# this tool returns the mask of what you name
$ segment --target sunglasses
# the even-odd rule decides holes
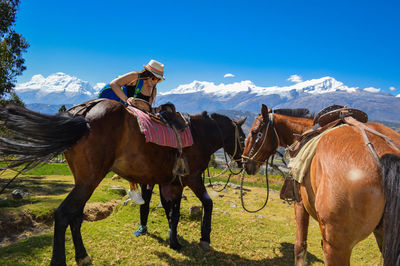
[[[161,82],[161,79],[158,78],[154,76],[151,78],[154,82],[155,81],[157,80],[158,83]]]

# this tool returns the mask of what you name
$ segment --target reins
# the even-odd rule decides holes
[[[257,161],[255,158],[261,150],[266,140],[268,133],[269,127],[274,132],[277,140],[277,149],[280,144],[279,136],[275,128],[274,123],[274,112],[269,113],[269,119],[268,123],[257,118],[256,118],[261,124],[257,137],[251,149],[248,156],[241,155],[246,160],[243,164],[243,170],[241,178],[240,189],[240,197],[243,209],[250,213],[254,213],[259,211],[263,209],[267,204],[269,197],[269,187],[268,168],[269,164],[273,169],[278,169],[282,174],[282,172],[278,167],[273,164],[274,156],[277,151],[273,154],[265,161]],[[253,161],[261,164],[266,163],[265,176],[266,177],[267,193],[266,199],[263,205],[258,209],[254,210],[250,210],[245,207],[243,196],[243,185],[245,172],[244,170],[244,166],[247,161]],[[265,127],[266,127],[265,134],[261,144],[256,152],[252,155],[258,142],[261,140],[263,133]]]
[[[239,161],[242,159],[234,159],[234,158],[237,154],[238,150],[242,151],[243,149],[242,144],[240,141],[239,131],[238,127],[234,122],[233,124],[235,128],[235,146],[233,154],[230,160],[228,160],[225,149],[225,145],[224,141],[223,134],[217,122],[214,120],[215,123],[220,135],[222,142],[222,147],[224,155],[226,166],[226,167],[222,172],[215,176],[211,177],[209,172],[209,168],[207,168],[208,177],[209,183],[214,191],[216,192],[220,192],[224,190],[227,186],[232,176],[240,174],[243,170],[243,168],[241,168],[239,172],[235,172],[230,165],[230,163]],[[228,171],[230,172],[227,180],[225,184],[222,189],[218,190],[214,189],[214,187],[211,181],[211,178],[216,178],[222,175]],[[205,179],[205,172],[203,172],[203,176]]]

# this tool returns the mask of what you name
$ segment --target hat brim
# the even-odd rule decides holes
[[[153,75],[162,80],[165,80],[165,77],[164,76],[154,72],[152,69],[147,67],[147,65],[143,65],[144,68],[153,74]]]

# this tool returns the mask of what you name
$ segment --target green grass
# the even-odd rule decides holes
[[[267,207],[255,214],[246,213],[241,207],[238,190],[228,188],[228,193],[218,193],[208,189],[214,203],[211,239],[212,251],[204,252],[198,246],[200,235],[200,216],[190,217],[189,208],[194,205],[200,205],[200,202],[188,188],[183,191],[188,200],[182,200],[181,213],[181,219],[178,227],[179,241],[184,246],[180,253],[168,248],[167,239],[168,226],[163,208],[156,208],[160,202],[157,185],[152,199],[148,225],[149,229],[149,234],[138,238],[133,236],[133,231],[139,226],[139,207],[119,204],[111,215],[104,220],[93,222],[84,222],[82,226],[83,239],[88,252],[92,256],[94,265],[294,265],[293,252],[296,227],[293,206],[281,202],[277,191],[272,190]],[[31,237],[0,249],[0,265],[49,265],[52,249],[52,233]],[[374,238],[371,236],[356,246],[352,256],[352,265],[378,265],[380,261],[380,255]],[[317,222],[310,220],[308,247],[308,265],[323,265],[323,256],[321,246],[321,236]],[[107,177],[96,190],[90,201],[101,201],[121,197],[108,192],[107,186],[120,185],[127,187],[128,183],[124,181],[114,181]],[[254,209],[260,207],[265,198],[265,188],[259,187],[248,187],[252,190],[245,195],[246,208]],[[76,265],[74,259],[74,252],[70,230],[66,232],[66,253],[68,265]],[[72,176],[45,176],[40,181],[53,183],[57,180],[66,186],[72,186]],[[45,202],[54,200],[60,202],[67,195],[60,190],[59,194],[46,196],[31,205],[53,205]],[[17,209],[34,207],[25,205],[17,206]],[[8,206],[0,208],[16,209]]]

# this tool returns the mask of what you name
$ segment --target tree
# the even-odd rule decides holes
[[[58,113],[66,112],[67,110],[65,105],[64,104],[59,108]]]
[[[26,68],[24,64],[25,60],[22,58],[22,54],[30,46],[22,35],[14,31],[17,8],[21,0],[0,0],[0,100],[6,101],[21,102],[18,96],[14,93],[14,89],[17,76],[22,74],[22,73]],[[4,99],[6,95],[10,97],[6,100]]]
[[[217,163],[215,154],[212,154],[209,162],[209,167],[218,168],[218,163]]]

